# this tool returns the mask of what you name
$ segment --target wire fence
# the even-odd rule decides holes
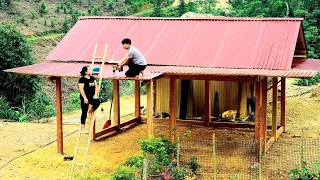
[[[197,179],[209,180],[210,179],[220,180],[227,179],[243,179],[247,180],[258,179],[268,179],[273,180],[290,179],[290,171],[294,169],[300,169],[304,167],[312,171],[317,167],[311,165],[314,163],[319,162],[320,152],[320,139],[302,138],[304,137],[289,139],[280,139],[263,155],[261,157],[256,155],[255,148],[255,143],[253,140],[241,141],[230,141],[215,139],[214,135],[212,140],[191,140],[186,139],[180,142],[180,163],[182,166],[186,164],[191,157],[196,157],[200,168],[197,174]]]

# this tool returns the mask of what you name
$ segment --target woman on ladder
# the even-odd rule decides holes
[[[89,117],[92,117],[92,111],[91,111],[93,103],[94,103],[93,99],[95,98],[96,100],[98,92],[97,84],[95,79],[92,75],[92,71],[90,66],[84,66],[82,69],[81,73],[80,71],[81,77],[80,79],[79,77],[79,83],[80,97],[82,113],[81,116],[81,133],[89,133],[89,131],[85,129],[85,122],[87,117],[88,109],[89,111]]]

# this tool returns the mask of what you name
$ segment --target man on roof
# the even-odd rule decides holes
[[[131,45],[131,40],[127,38],[126,38],[122,40],[122,44],[124,49],[128,50],[128,52],[125,57],[120,60],[118,64],[118,70],[122,68],[123,66],[127,64],[129,68],[126,72],[125,75],[128,77],[134,77],[140,74],[140,72],[143,76],[143,72],[147,65],[146,59],[145,58],[139,50],[135,47]]]

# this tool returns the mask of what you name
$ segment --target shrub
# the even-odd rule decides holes
[[[36,13],[35,15],[35,10],[32,8],[30,11],[30,15],[31,13],[30,17],[31,19],[35,19]]]
[[[56,18],[52,18],[50,23],[52,24],[50,24],[53,29],[55,26],[55,22],[58,20]]]
[[[308,86],[313,85],[319,82],[320,82],[320,75],[319,72],[316,76],[309,78],[307,78],[301,79],[302,78],[296,79],[295,80],[293,83],[294,85],[303,86]]]
[[[39,7],[39,12],[41,17],[43,17],[43,15],[47,13],[47,8],[46,10],[47,6],[44,0],[42,0],[41,2],[40,0]]]
[[[196,174],[198,171],[200,167],[200,166],[197,162],[197,158],[195,157],[191,157],[189,160],[188,165],[187,163],[187,167],[191,170],[193,174]]]
[[[62,32],[66,34],[69,30],[68,21],[66,18],[65,19],[62,25]]]
[[[143,161],[145,158],[145,156],[141,155],[139,156],[132,156],[127,158],[125,163],[124,164],[125,166],[137,168],[141,168],[143,165]]]
[[[100,8],[98,6],[94,6],[93,11],[93,15],[98,16],[100,16],[101,12],[100,14]]]
[[[290,173],[291,175],[290,180],[307,180],[316,179],[320,179],[320,162],[317,162],[312,164],[315,170],[313,171],[305,167],[300,170],[294,169],[296,170],[291,170]]]
[[[129,168],[124,166],[120,166],[119,168],[118,166],[115,172],[111,174],[111,180],[136,180],[136,178],[134,174],[133,170],[132,170]]]
[[[0,97],[0,119],[5,119],[18,120],[18,115],[9,105],[4,99]]]

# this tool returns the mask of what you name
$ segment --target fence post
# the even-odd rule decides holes
[[[300,144],[301,142],[300,147],[300,169],[304,168],[304,153],[303,155],[304,149],[304,144],[303,146],[304,138],[304,130],[302,129],[301,135],[301,139]]]
[[[181,166],[180,165],[180,137],[178,137],[178,139],[177,144],[178,142],[177,147],[177,167]]]
[[[144,159],[143,164],[143,174],[142,178],[143,180],[147,180],[147,161],[148,160]]]
[[[260,142],[259,155],[259,180],[262,180],[263,179],[262,166],[262,161],[263,147],[264,139],[262,138],[260,138]]]
[[[212,138],[213,146],[212,144],[213,156],[213,179],[216,180],[217,180],[217,173],[216,158],[216,144],[215,139],[215,135],[214,132]]]

